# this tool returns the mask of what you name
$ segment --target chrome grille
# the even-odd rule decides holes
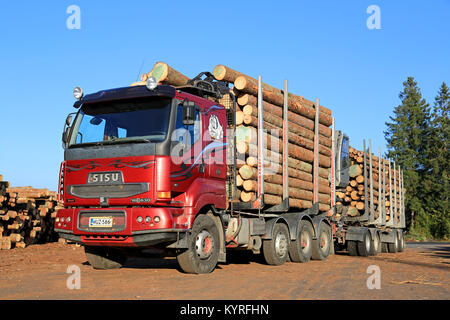
[[[129,183],[127,184],[101,185],[76,185],[68,186],[67,193],[80,198],[97,198],[101,197],[114,198],[123,198],[132,196],[140,194],[149,191],[149,187],[148,183]]]

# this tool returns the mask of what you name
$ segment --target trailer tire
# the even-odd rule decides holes
[[[403,252],[405,248],[405,245],[403,232],[399,232],[397,233],[398,235],[398,252]]]
[[[363,236],[363,241],[358,241],[358,252],[359,256],[368,257],[372,249],[372,241],[370,233],[367,229]]]
[[[204,274],[212,272],[215,268],[218,262],[220,247],[220,242],[219,231],[213,219],[206,215],[202,214],[195,219],[193,226],[188,238],[188,249],[183,251],[177,255],[177,260],[180,267],[185,273]]]
[[[267,264],[272,265],[280,265],[284,264],[287,260],[289,255],[289,231],[286,225],[282,223],[276,223],[274,227],[273,232],[272,239],[267,239],[263,241],[262,249],[264,258]]]
[[[329,256],[331,248],[332,242],[331,231],[328,225],[324,223],[320,223],[318,233],[318,238],[314,240],[313,239],[312,259],[317,260],[325,260]]]
[[[394,229],[394,243],[388,243],[388,252],[390,253],[394,253],[398,252],[399,248],[399,242],[396,229],[395,231]]]
[[[303,263],[308,262],[311,258],[312,254],[313,236],[313,230],[312,226],[310,222],[302,219],[299,223],[298,233],[295,241],[291,241],[289,248],[289,255],[292,262],[298,262]]]
[[[126,262],[127,258],[126,256],[116,249],[107,247],[85,246],[84,248],[86,257],[90,265],[95,269],[103,270],[112,269],[117,269],[121,267]]]
[[[371,247],[369,255],[372,256],[376,256],[380,251],[381,250],[381,246],[380,237],[378,232],[375,232],[375,236],[372,240],[371,238]]]
[[[358,256],[357,246],[357,242],[352,240],[348,240],[347,243],[347,250],[350,256]]]

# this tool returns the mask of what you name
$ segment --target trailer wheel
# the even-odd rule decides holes
[[[352,240],[348,240],[347,243],[347,250],[350,256],[358,256],[357,246],[357,242]]]
[[[84,247],[86,257],[90,265],[95,269],[105,270],[110,269],[117,269],[121,267],[126,261],[127,257],[116,249],[106,247],[88,246]]]
[[[397,235],[397,231],[395,230],[393,230],[394,236],[394,243],[388,243],[388,252],[390,253],[394,253],[398,252],[399,248],[399,240]]]
[[[405,247],[404,237],[403,232],[399,232],[397,233],[398,235],[398,252],[403,252]]]
[[[312,259],[317,260],[324,260],[329,256],[331,248],[332,242],[331,231],[329,226],[324,223],[320,223],[318,233],[318,239],[313,240],[312,257]]]
[[[209,216],[201,214],[194,221],[193,227],[188,239],[188,249],[183,251],[177,255],[177,261],[182,270],[187,273],[204,274],[212,272],[215,268],[218,262],[219,253],[220,247],[219,232],[215,223]]]
[[[272,239],[264,240],[262,248],[264,258],[267,264],[272,265],[281,265],[285,263],[288,259],[289,237],[289,232],[287,226],[281,223],[277,223],[274,227]]]
[[[308,262],[311,258],[312,254],[313,232],[312,226],[310,222],[305,220],[301,220],[299,224],[299,228],[296,240],[291,242],[289,246],[289,252],[290,258],[292,262],[299,262],[303,263]]]
[[[371,245],[370,254],[368,255],[375,256],[380,252],[381,248],[380,237],[378,233],[379,232],[375,232],[375,236],[371,241]]]
[[[372,242],[370,232],[367,230],[364,235],[363,237],[363,241],[358,241],[358,254],[365,257],[369,256],[370,253],[372,249]]]

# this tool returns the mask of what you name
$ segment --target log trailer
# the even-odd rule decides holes
[[[291,198],[289,146],[290,129],[287,80],[284,84],[284,101],[281,143],[280,194],[276,196],[266,193],[264,179],[271,174],[264,143],[265,130],[262,79],[258,78],[257,111],[257,141],[255,175],[255,195],[247,203],[240,200],[236,173],[242,165],[236,147],[236,98],[228,82],[216,80],[210,72],[204,72],[180,86],[162,84],[152,77],[131,86],[100,91],[86,96],[78,86],[74,91],[76,112],[67,116],[62,136],[64,156],[59,175],[59,200],[64,203],[64,209],[59,210],[55,222],[55,230],[60,237],[83,245],[89,263],[96,269],[120,268],[129,256],[144,254],[147,249],[158,248],[168,256],[175,256],[182,270],[188,273],[211,273],[219,262],[226,262],[227,254],[234,250],[246,250],[261,254],[269,265],[281,265],[287,261],[306,262],[311,259],[324,260],[337,249],[347,249],[351,255],[375,255],[382,250],[392,252],[403,250],[404,206],[404,193],[402,175],[393,182],[400,192],[393,218],[386,222],[386,212],[381,205],[377,219],[370,201],[374,195],[373,187],[367,188],[365,213],[356,217],[346,216],[346,209],[336,205],[336,192],[346,187],[349,182],[349,139],[342,131],[335,131],[333,118],[329,175],[327,181],[331,195],[328,207],[319,203],[319,141],[318,108],[316,108],[312,170],[313,199],[312,204],[299,209],[303,201]],[[373,186],[371,144],[364,154],[364,184]],[[379,189],[380,204],[387,190]]]

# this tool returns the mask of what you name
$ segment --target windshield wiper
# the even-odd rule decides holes
[[[110,144],[129,143],[151,143],[151,141],[147,139],[143,138],[124,138],[126,139],[120,138],[113,138],[112,140],[108,140],[100,142],[103,144]]]
[[[115,139],[96,142],[91,142],[74,144],[68,147],[70,148],[74,148],[90,146],[94,146],[109,145],[113,144],[132,143],[152,143],[150,140],[142,138],[137,138],[123,139],[113,138]]]

